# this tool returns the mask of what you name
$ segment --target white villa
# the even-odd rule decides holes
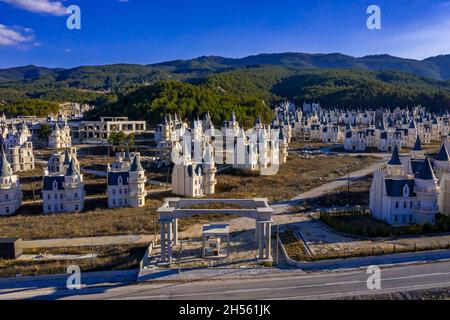
[[[33,149],[33,144],[31,141],[31,133],[25,122],[21,123],[20,129],[17,129],[16,125],[11,122],[9,126],[7,122],[2,122],[1,125],[2,129],[1,134],[1,142],[13,172],[19,172],[31,170],[34,170],[35,167]]]
[[[5,154],[2,150],[0,158],[0,216],[9,215],[14,214],[21,205],[22,201],[22,194],[18,177],[13,174]]]
[[[85,193],[84,188],[83,176],[80,172],[78,162],[76,159],[76,153],[71,149],[64,152],[60,152],[52,156],[48,164],[48,169],[45,171],[43,183],[42,197],[43,201],[43,210],[45,214],[49,214],[65,212],[79,212],[83,210],[84,206]]]
[[[109,208],[134,207],[143,207],[145,204],[145,200],[147,193],[145,187],[146,178],[145,173],[140,161],[140,155],[137,153],[131,153],[127,152],[117,153],[114,161],[110,167],[108,164],[107,179],[107,184],[108,204]]]
[[[424,156],[419,136],[417,136],[413,148],[411,149],[412,155],[407,157],[400,157],[396,144],[394,147],[392,157],[386,169],[375,171],[370,194],[370,211],[375,218],[396,226],[415,224],[435,223],[435,217],[438,212],[446,215],[450,215],[450,195],[448,191],[450,183],[450,159],[445,143],[443,143],[436,157],[432,159]]]
[[[179,163],[175,163],[172,174],[172,193],[177,195],[189,197],[201,197],[205,195],[210,195],[215,193],[215,186],[217,182],[215,175],[217,170],[214,159],[214,152],[212,146],[208,143],[204,153],[202,162],[197,162],[192,159],[192,154],[189,146],[185,142],[183,145],[183,150],[181,150],[181,146],[178,142],[173,151],[181,160]]]
[[[48,147],[54,149],[59,149],[70,148],[72,145],[71,132],[70,128],[65,121],[64,124],[60,126],[58,123],[55,123],[53,130],[48,139]]]

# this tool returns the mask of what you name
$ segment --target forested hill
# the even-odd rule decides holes
[[[234,70],[213,75],[195,84],[191,84],[173,81],[161,81],[121,96],[118,101],[98,108],[91,113],[92,118],[103,114],[126,115],[132,118],[145,119],[153,123],[161,121],[165,112],[178,112],[182,118],[191,119],[210,110],[216,123],[229,117],[232,110],[237,110],[238,118],[251,120],[260,113],[266,119],[270,118],[270,105],[281,99],[287,98],[299,103],[308,100],[320,101],[323,106],[369,108],[423,105],[436,112],[450,109],[450,82],[427,79],[396,71],[382,71],[319,69],[312,69],[297,71],[279,67],[257,67]]]
[[[368,107],[404,107],[420,104],[437,111],[450,109],[450,81],[450,60],[450,56],[440,56],[422,60],[403,59],[386,55],[379,55],[357,58],[341,54],[280,53],[276,54],[264,54],[235,59],[211,56],[187,60],[179,60],[150,65],[123,64],[99,66],[88,66],[69,69],[53,69],[30,66],[0,70],[0,111],[15,115],[19,109],[33,112],[32,108],[18,109],[17,105],[37,106],[42,105],[46,108],[45,102],[87,102],[99,107],[91,116],[106,114],[127,115],[133,119],[145,119],[152,122],[160,121],[164,110],[177,111],[181,114],[191,117],[208,109],[217,110],[212,113],[217,120],[223,120],[233,108],[244,118],[251,120],[260,112],[266,117],[270,113],[269,106],[281,99],[288,98],[300,103],[305,100],[318,100],[325,106]],[[208,101],[202,105],[201,99]],[[39,99],[35,103],[29,100]],[[195,108],[194,103],[200,104]]]

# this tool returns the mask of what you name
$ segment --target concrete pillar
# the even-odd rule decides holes
[[[206,254],[206,236],[204,235],[202,235],[202,258],[205,258]]]
[[[174,241],[174,245],[178,245],[179,244],[178,233],[178,219],[174,219],[173,222],[173,233]]]
[[[170,223],[167,223],[168,227],[167,235],[168,239],[167,240],[167,248],[168,258],[168,262],[171,263],[172,259],[172,249],[173,241],[172,230],[173,226],[172,222],[168,222]]]
[[[166,245],[165,228],[165,224],[166,223],[162,222],[160,224],[160,237],[161,255],[161,262],[166,262]]]
[[[259,253],[258,255],[260,260],[264,259],[264,240],[263,236],[264,232],[263,233],[264,223],[258,223],[258,228],[257,226],[259,237],[258,241],[259,249]]]
[[[259,241],[259,224],[257,218],[255,221],[255,241]]]
[[[265,259],[271,259],[271,223],[269,222],[270,223],[266,223],[266,239],[265,248],[266,250]]]

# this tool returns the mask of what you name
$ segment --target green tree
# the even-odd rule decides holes
[[[127,135],[122,131],[118,131],[120,132],[115,132],[111,133],[108,139],[108,143],[113,147],[114,151],[124,151],[128,149],[131,149],[135,147],[135,135],[133,134]]]
[[[48,124],[42,124],[39,130],[38,131],[38,138],[41,140],[47,141],[52,131],[52,129],[50,125]]]

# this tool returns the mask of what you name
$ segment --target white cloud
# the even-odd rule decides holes
[[[395,54],[402,56],[413,57],[411,58],[421,59],[442,54],[450,54],[450,19],[445,19],[438,22],[426,26],[414,27],[390,38],[389,42],[393,45]]]
[[[19,28],[21,27],[11,28],[6,26],[0,23],[0,46],[13,46],[17,45],[31,41],[34,37],[31,29],[27,28]]]
[[[1,1],[12,5],[25,10],[38,13],[44,13],[53,15],[60,16],[66,15],[66,9],[63,4],[59,1],[43,0],[0,0]]]

